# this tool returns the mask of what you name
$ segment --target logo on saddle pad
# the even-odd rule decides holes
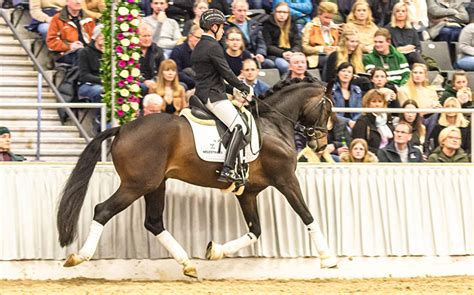
[[[224,162],[226,150],[222,142],[214,120],[204,120],[196,117],[192,114],[190,109],[186,108],[181,111],[180,115],[186,118],[191,126],[194,137],[195,144],[198,155],[202,160],[212,162]],[[248,163],[253,161],[258,157],[259,151],[259,136],[253,116],[245,109],[244,114],[250,119],[249,124],[251,131],[251,136],[250,144],[248,144],[240,151],[241,159]]]

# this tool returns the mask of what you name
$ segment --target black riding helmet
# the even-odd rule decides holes
[[[207,31],[211,29],[212,25],[216,24],[220,25],[225,23],[225,18],[224,14],[220,11],[216,9],[210,9],[202,13],[200,20],[200,26],[202,30]]]

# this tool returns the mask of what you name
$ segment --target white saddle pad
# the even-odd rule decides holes
[[[222,144],[215,124],[209,123],[212,121],[202,121],[202,123],[198,123],[193,120],[193,116],[188,108],[182,110],[180,115],[186,118],[191,126],[193,132],[195,144],[198,155],[202,160],[212,162],[224,162],[226,151],[225,147]],[[251,139],[251,143],[245,146],[245,148],[240,151],[242,158],[248,163],[253,161],[258,157],[259,151],[259,138],[257,128],[253,117],[247,110],[246,112],[247,116],[250,116]]]

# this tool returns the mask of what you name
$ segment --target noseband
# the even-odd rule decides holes
[[[319,122],[314,122],[316,123],[312,126],[305,126],[300,123],[296,123],[295,130],[296,130],[302,133],[306,138],[308,142],[314,140],[318,140],[328,134],[328,132],[326,124],[323,124],[323,126],[317,126]],[[324,105],[328,102],[331,103],[331,101],[325,94],[322,98],[314,108],[314,109],[318,109],[319,107]],[[320,135],[320,136],[316,137],[316,132],[319,131]]]

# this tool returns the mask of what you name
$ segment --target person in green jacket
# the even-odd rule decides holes
[[[6,127],[0,127],[0,162],[5,161],[22,161],[26,160],[23,156],[14,154],[10,151],[11,145],[11,134],[10,130]]]
[[[453,163],[458,162],[469,162],[469,157],[464,151],[461,147],[461,132],[459,128],[453,126],[449,126],[440,131],[439,138],[440,146],[435,149],[428,159],[428,163],[429,162]]]
[[[446,99],[450,97],[457,97],[457,92],[461,89],[468,87],[468,81],[466,72],[462,71],[457,71],[453,74],[452,78],[451,83],[446,85],[445,90],[442,95],[440,99],[440,104],[443,105]]]
[[[408,81],[410,72],[409,64],[404,55],[397,50],[391,43],[391,33],[385,28],[380,28],[374,35],[374,48],[372,52],[364,56],[363,61],[366,72],[370,73],[371,70],[376,67],[382,67],[387,71],[388,77],[388,83],[400,86],[404,85]]]

